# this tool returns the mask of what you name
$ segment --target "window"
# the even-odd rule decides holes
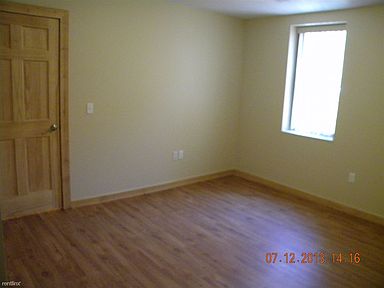
[[[282,131],[285,132],[329,141],[333,141],[336,128],[336,123],[341,86],[345,46],[347,33],[345,24],[326,24],[328,25],[304,26],[292,26],[291,31],[285,92]]]

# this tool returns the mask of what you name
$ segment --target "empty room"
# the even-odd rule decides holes
[[[0,287],[103,287],[172,288],[219,287],[237,288],[278,287],[384,287],[384,0],[12,0],[0,3]]]

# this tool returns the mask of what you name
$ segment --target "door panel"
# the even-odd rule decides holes
[[[0,136],[0,185],[0,206],[4,217],[11,217],[18,214],[25,214],[52,209],[60,207],[60,173],[59,136],[58,131],[50,131],[50,126],[59,123],[59,76],[58,71],[59,59],[58,20],[47,18],[10,13],[0,12]]]
[[[17,187],[15,155],[15,146],[13,140],[5,140],[0,142],[0,169],[2,176],[0,179],[0,195],[6,198],[9,198],[17,196]]]
[[[0,121],[12,121],[13,117],[12,96],[12,70],[11,59],[2,58],[4,59],[0,59],[0,84],[1,82],[0,91]]]
[[[48,30],[44,28],[33,27],[29,27],[23,26],[22,32],[23,38],[23,48],[27,48],[44,50],[48,50]]]
[[[10,48],[10,25],[1,23],[0,26],[0,48]]]
[[[34,138],[30,138],[26,139],[26,151],[28,171],[28,189],[30,193],[53,189],[52,188],[51,181],[50,168],[51,158],[50,156],[49,137],[38,137]],[[39,167],[39,169],[35,169],[35,167]]]
[[[48,81],[49,77],[48,72],[48,61],[37,61],[25,60],[24,63],[24,88],[25,114],[26,120],[31,120],[48,119],[49,115],[48,114],[49,109],[48,104],[49,96]]]

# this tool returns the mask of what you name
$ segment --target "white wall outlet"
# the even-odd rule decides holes
[[[356,180],[356,173],[354,172],[350,172],[348,175],[348,182],[350,183],[354,183]]]
[[[178,152],[176,149],[174,152],[173,150],[172,157],[174,161],[178,160],[179,155],[178,157]]]
[[[86,111],[87,109],[87,114],[93,114],[94,112],[94,103],[90,103],[92,102],[88,103],[87,102]]]
[[[178,153],[178,159],[181,160],[184,158],[184,150],[179,150]]]

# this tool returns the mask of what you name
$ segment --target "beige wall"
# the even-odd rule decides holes
[[[379,7],[351,10],[340,12],[282,17],[271,17],[248,21],[245,28],[245,58],[243,95],[241,99],[239,159],[238,167],[255,175],[372,213],[384,216],[384,5]],[[328,142],[282,133],[281,127],[289,31],[289,25],[324,21],[347,21],[348,35],[344,68],[343,85],[339,109],[335,141]],[[354,184],[347,183],[348,172],[356,172],[357,178]]]
[[[243,22],[237,19],[158,0],[149,1],[109,0],[98,1],[90,0],[73,1],[47,0],[29,1],[17,1],[68,10],[70,14],[70,152],[72,200],[81,199],[160,183],[225,170],[234,166],[235,135],[238,128],[238,117],[242,64]],[[176,149],[183,149],[186,157],[181,161],[172,161],[172,151]],[[90,115],[85,114],[87,102],[95,102],[95,113]]]
[[[66,9],[70,11],[70,126],[72,199],[76,200],[233,168],[237,168],[274,181],[384,217],[384,6],[329,13],[282,17],[269,17],[246,21],[156,0],[97,0],[18,0],[22,2]],[[342,93],[335,141],[331,143],[282,133],[281,126],[289,30],[289,24],[342,20],[348,21],[348,35]],[[172,152],[176,149],[185,149],[185,161],[172,161]],[[356,184],[347,184],[347,175],[350,171],[358,173]],[[94,102],[96,112],[92,115],[85,114],[86,102]]]

